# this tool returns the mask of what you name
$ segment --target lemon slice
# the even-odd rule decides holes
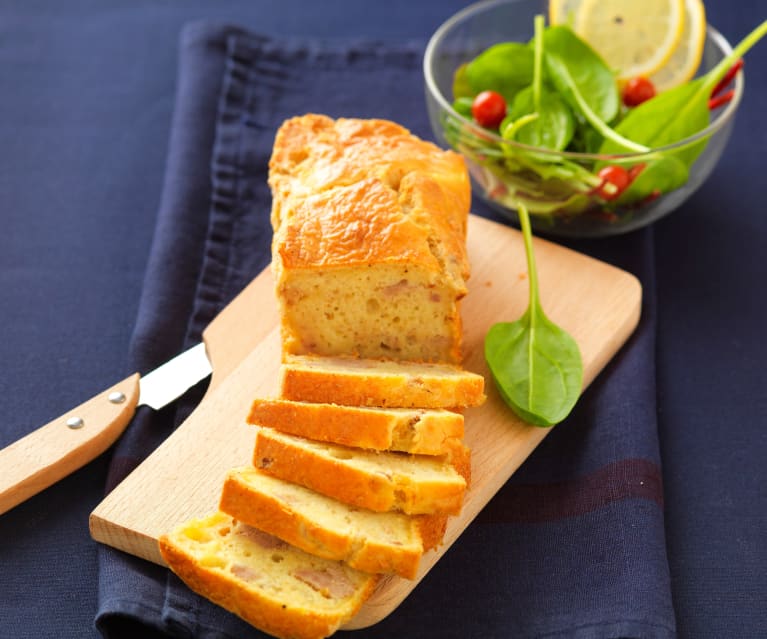
[[[649,77],[658,92],[672,88],[689,80],[694,76],[700,64],[702,58],[706,35],[706,19],[704,6],[701,0],[685,0],[685,12],[684,25],[680,43],[666,63],[658,70]]]
[[[669,61],[680,42],[683,33],[685,12],[683,0],[583,0],[575,13],[574,29],[576,33],[590,44],[617,73],[618,80],[625,80],[638,76],[649,76],[655,73]]]
[[[582,0],[549,0],[549,21],[551,25],[560,24],[568,24],[574,27],[574,19],[582,3]]]

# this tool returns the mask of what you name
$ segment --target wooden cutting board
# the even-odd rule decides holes
[[[89,521],[93,539],[155,563],[164,564],[157,546],[158,536],[190,518],[201,516],[216,509],[225,474],[231,467],[250,464],[255,437],[255,429],[244,422],[253,398],[277,396],[280,349],[277,308],[269,269],[257,277],[214,321],[204,335],[215,373],[202,403],[178,429],[95,509]],[[520,232],[472,215],[469,226],[468,245],[472,268],[469,292],[462,305],[465,337],[465,368],[485,375],[488,400],[483,406],[465,411],[465,441],[472,450],[472,482],[460,516],[449,519],[444,545],[424,556],[418,578],[412,581],[397,577],[383,578],[377,590],[347,628],[360,628],[378,622],[398,606],[503,484],[551,430],[525,425],[505,406],[494,388],[483,358],[483,336],[494,322],[516,320],[527,307],[528,289],[524,248]],[[571,333],[580,346],[584,364],[584,388],[589,384],[632,333],[640,317],[641,287],[634,275],[542,239],[534,240],[542,303],[549,317]]]

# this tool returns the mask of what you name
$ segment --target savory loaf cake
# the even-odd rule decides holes
[[[446,458],[390,452],[369,451],[296,437],[268,428],[258,428],[253,459],[253,465],[269,474],[304,486],[325,495],[351,505],[379,512],[400,511],[409,514],[441,514],[454,515],[459,513],[468,482]]]
[[[445,516],[410,516],[393,512],[375,512],[350,506],[299,485],[270,476],[251,467],[231,469],[228,474],[223,487],[219,508],[239,521],[258,528],[310,553],[322,557],[341,560],[359,570],[374,573],[394,573],[409,579],[415,578],[422,553],[441,542],[446,522]]]
[[[485,401],[483,377],[454,365],[428,363],[402,362],[346,357],[320,357],[308,355],[287,355],[281,369],[281,397],[290,400],[360,406],[419,408],[459,408],[479,405]]]
[[[311,555],[261,531],[243,524],[219,511],[205,518],[189,521],[159,539],[160,551],[171,569],[193,590],[266,632],[283,639],[322,639],[332,634],[355,614],[372,592],[377,582],[377,576],[356,570],[340,562]]]
[[[282,399],[257,399],[253,402],[247,421],[253,424],[272,428],[295,435],[317,440],[368,449],[402,451],[416,454],[439,455],[449,453],[452,440],[463,438],[464,432],[464,418],[462,414],[444,409],[381,408],[346,406],[330,403],[300,402]]]
[[[471,187],[462,157],[418,138],[399,125],[385,120],[337,119],[311,114],[287,120],[277,132],[269,167],[269,183],[272,191],[273,267],[280,310],[284,354],[351,355],[360,357],[458,363],[461,359],[461,320],[458,301],[465,295],[469,268],[465,245]]]

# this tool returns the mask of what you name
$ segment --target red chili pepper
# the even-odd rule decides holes
[[[630,182],[629,173],[625,168],[619,165],[609,165],[602,168],[597,174],[603,181],[594,191],[597,195],[606,200],[611,200],[615,199],[626,189]],[[611,188],[606,188],[608,184]]]
[[[731,83],[735,76],[744,66],[744,60],[741,58],[734,63],[727,72],[717,84],[712,91],[710,97],[714,98],[718,95]]]
[[[659,190],[655,189],[641,201],[641,205],[649,204],[657,199],[661,196],[661,192]]]
[[[609,223],[613,223],[618,221],[619,217],[616,212],[606,209],[596,209],[589,211],[589,214],[598,219]]]
[[[708,102],[708,106],[709,110],[713,110],[718,108],[731,101],[735,94],[734,88],[723,94],[710,98]]]
[[[646,166],[645,163],[640,163],[633,166],[628,169],[629,183],[633,182],[638,176]]]

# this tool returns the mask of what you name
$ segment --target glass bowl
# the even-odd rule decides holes
[[[493,44],[510,41],[527,42],[533,37],[534,16],[547,13],[547,0],[490,0],[471,5],[446,21],[431,37],[424,55],[425,92],[430,122],[438,142],[459,152],[465,157],[475,193],[506,217],[517,223],[516,209],[519,203],[527,204],[533,228],[539,233],[570,237],[599,237],[628,232],[656,221],[681,205],[704,181],[714,168],[728,141],[744,88],[743,72],[738,73],[734,85],[734,97],[725,105],[713,111],[708,127],[683,141],[650,151],[654,153],[705,146],[689,169],[689,175],[682,185],[665,192],[655,189],[647,196],[637,201],[621,202],[621,198],[611,201],[600,198],[596,187],[601,181],[595,174],[604,164],[619,164],[631,171],[633,166],[637,172],[646,165],[650,156],[647,152],[604,155],[536,149],[514,141],[506,140],[458,113],[452,106],[453,77],[457,68]],[[711,69],[731,51],[731,45],[715,29],[708,27],[699,76]],[[531,150],[546,170],[530,170],[529,165],[517,160],[520,153],[530,156]],[[567,179],[562,179],[558,169],[564,165],[567,169]]]

